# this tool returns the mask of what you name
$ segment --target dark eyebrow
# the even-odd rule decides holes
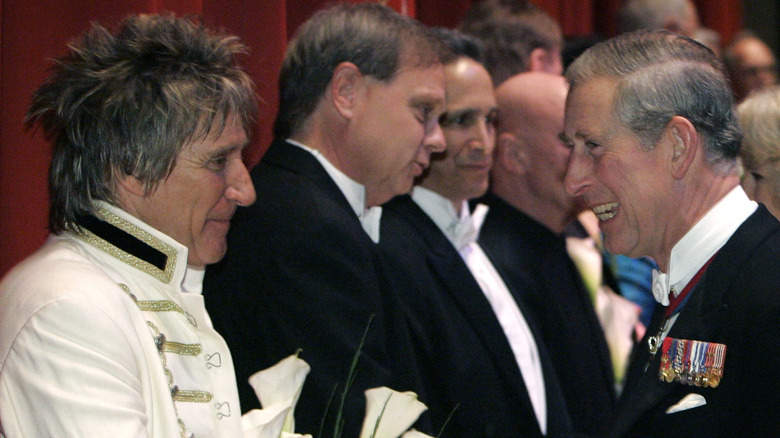
[[[444,112],[440,117],[440,123],[444,123],[449,122],[454,119],[463,116],[468,116],[476,114],[479,112],[477,109],[470,108],[466,108],[450,112]]]

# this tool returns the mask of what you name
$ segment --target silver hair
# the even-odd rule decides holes
[[[69,45],[70,52],[54,64],[50,78],[35,92],[27,117],[28,126],[40,126],[54,146],[49,177],[50,206],[49,227],[55,234],[68,229],[80,230],[80,218],[93,213],[95,199],[115,203],[115,183],[120,176],[131,175],[142,181],[148,194],[173,170],[180,152],[185,145],[205,137],[214,129],[220,131],[232,114],[248,133],[258,110],[251,78],[236,65],[236,56],[245,52],[245,46],[234,36],[213,32],[187,19],[168,15],[132,15],[121,22],[116,34],[96,24],[78,40]]]
[[[767,161],[774,161],[780,163],[780,86],[774,86],[755,93],[750,96],[737,107],[741,127],[745,131],[740,156],[748,169]]]
[[[736,159],[742,135],[736,119],[732,94],[721,62],[708,48],[690,39],[664,30],[653,30],[628,33],[595,45],[582,54],[567,70],[566,76],[570,84],[570,93],[586,82],[603,77],[618,80],[613,110],[614,117],[623,125],[639,136],[644,150],[654,149],[671,117],[681,116],[689,120],[704,140],[705,157],[712,166],[719,165],[729,172],[736,168]]]

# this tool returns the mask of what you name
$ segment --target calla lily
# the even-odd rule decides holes
[[[279,438],[287,416],[290,410],[290,403],[285,403],[277,403],[264,409],[253,409],[242,416],[243,430],[243,438]]]
[[[367,403],[366,414],[361,432],[360,438],[397,438],[409,428],[428,407],[417,399],[417,395],[412,392],[398,392],[386,387],[367,389],[365,393]]]
[[[257,372],[248,379],[264,410],[273,406],[275,410],[288,407],[281,432],[294,433],[294,410],[300,395],[304,381],[310,370],[310,366],[296,355],[291,355],[270,368]],[[278,403],[281,407],[277,408]]]

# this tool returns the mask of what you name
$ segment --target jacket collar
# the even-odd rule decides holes
[[[87,216],[79,220],[82,229],[76,233],[81,239],[118,260],[166,284],[180,284],[186,271],[187,248],[126,212],[105,202],[96,201],[96,215]]]

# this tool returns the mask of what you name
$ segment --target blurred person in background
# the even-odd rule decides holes
[[[740,102],[752,93],[778,83],[778,66],[774,55],[768,45],[749,31],[743,31],[735,37],[731,44],[724,50],[723,59],[728,69],[736,101]]]
[[[744,136],[740,151],[740,156],[743,167],[742,185],[750,198],[765,205],[774,216],[780,218],[780,86],[773,86],[753,94],[740,104],[737,109],[741,126],[744,132]]]

